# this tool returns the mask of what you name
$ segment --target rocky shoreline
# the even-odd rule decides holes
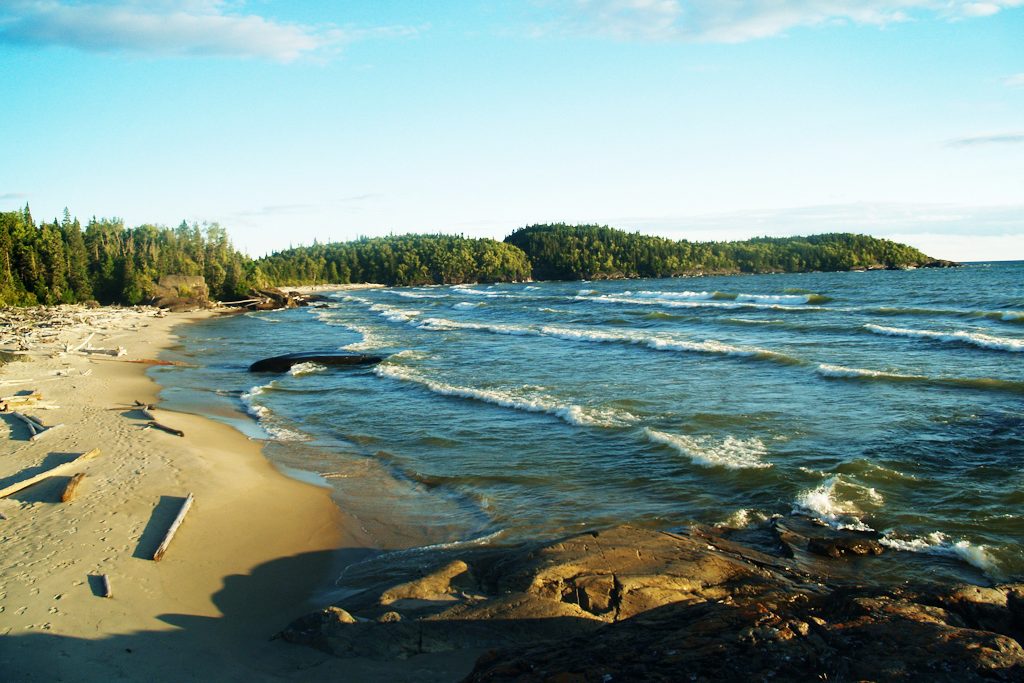
[[[342,657],[401,659],[421,654],[487,648],[466,681],[813,680],[1024,680],[1024,585],[883,585],[841,570],[849,555],[873,555],[883,551],[868,537],[823,529],[818,534],[809,519],[773,525],[774,545],[731,541],[726,530],[694,527],[685,533],[670,533],[626,526],[578,534],[553,541],[502,548],[465,547],[421,557],[422,565],[400,563],[351,567],[345,582],[364,587],[325,609],[294,621],[279,637]]]

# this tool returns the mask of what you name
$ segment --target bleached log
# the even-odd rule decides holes
[[[95,448],[79,456],[73,460],[55,467],[16,483],[10,485],[0,491],[0,498],[8,496],[52,476],[62,475],[73,469],[83,462],[96,456],[100,453],[100,449]]]
[[[76,474],[70,479],[61,495],[61,502],[68,502],[73,499],[78,486],[84,478],[85,474],[80,472]]]
[[[19,412],[10,412],[11,415],[19,419],[27,425],[31,433],[30,441],[35,441],[41,439],[52,430],[63,426],[62,424],[58,424],[50,426],[46,426],[37,418],[23,414]]]
[[[104,574],[100,576],[103,593],[102,597],[107,598],[112,598],[112,590],[110,581],[108,575]]]
[[[168,530],[164,538],[154,553],[152,559],[155,561],[160,561],[166,552],[178,529],[182,523],[194,500],[194,495],[189,493],[182,505],[175,519]]]
[[[74,351],[79,351],[87,347],[96,333],[92,332],[85,340],[75,347],[69,349],[67,350]]]

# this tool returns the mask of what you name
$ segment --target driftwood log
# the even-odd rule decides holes
[[[68,502],[74,498],[78,486],[85,477],[85,473],[80,472],[71,477],[64,489],[61,496],[61,502]]]
[[[194,495],[189,493],[182,505],[176,517],[167,532],[164,538],[156,550],[153,555],[153,561],[160,561],[166,552],[177,531],[191,507],[194,500]]]
[[[41,473],[10,485],[0,491],[0,498],[5,497],[37,483],[49,477],[65,474],[83,462],[100,454],[100,449],[94,448],[71,461],[57,466]]]
[[[108,575],[104,574],[100,576],[100,580],[102,585],[103,595],[102,597],[107,598],[112,598],[112,590],[110,580]]]
[[[58,424],[50,426],[45,426],[38,418],[18,412],[12,410],[11,415],[25,423],[31,433],[30,440],[36,441],[42,438],[52,430],[64,425]]]

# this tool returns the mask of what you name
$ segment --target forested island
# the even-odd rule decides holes
[[[61,220],[35,222],[27,205],[23,210],[0,212],[0,305],[28,305],[85,302],[136,304],[148,301],[159,278],[172,274],[204,276],[212,298],[223,300],[244,297],[254,288],[280,285],[374,283],[396,286],[558,279],[562,280],[691,276],[711,274],[823,271],[916,267],[946,265],[909,246],[882,239],[847,233],[782,238],[761,238],[732,242],[691,242],[632,233],[604,226],[555,224],[530,226],[515,231],[503,241],[441,234],[390,236],[293,248],[254,260],[234,248],[222,226],[181,223],[176,229],[148,224],[130,228],[120,219],[92,219],[84,226],[66,210]]]

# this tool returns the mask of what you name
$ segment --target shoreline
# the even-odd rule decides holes
[[[154,409],[159,422],[184,432],[184,438],[148,428],[132,402],[156,403],[161,386],[146,373],[162,351],[176,343],[175,327],[210,318],[217,312],[165,314],[154,309],[91,309],[63,307],[46,311],[73,321],[55,334],[36,334],[30,342],[29,360],[0,366],[0,396],[38,390],[49,410],[22,409],[49,424],[63,424],[44,439],[30,442],[28,430],[6,412],[2,417],[8,433],[0,448],[0,485],[9,485],[98,447],[102,452],[75,470],[86,473],[73,501],[58,502],[68,477],[56,476],[0,500],[0,571],[0,666],[9,680],[107,680],[122,677],[156,680],[278,680],[303,679],[302,671],[315,665],[321,673],[336,668],[369,680],[381,674],[405,681],[405,663],[344,663],[315,650],[268,640],[295,618],[320,606],[312,601],[332,584],[340,566],[373,552],[355,533],[358,529],[322,488],[287,476],[263,454],[263,442],[250,440],[231,426],[193,414]],[[196,500],[162,562],[150,557],[188,492]],[[67,351],[94,332],[92,347],[127,349],[122,357]],[[99,575],[109,576],[113,598],[100,598]]]

